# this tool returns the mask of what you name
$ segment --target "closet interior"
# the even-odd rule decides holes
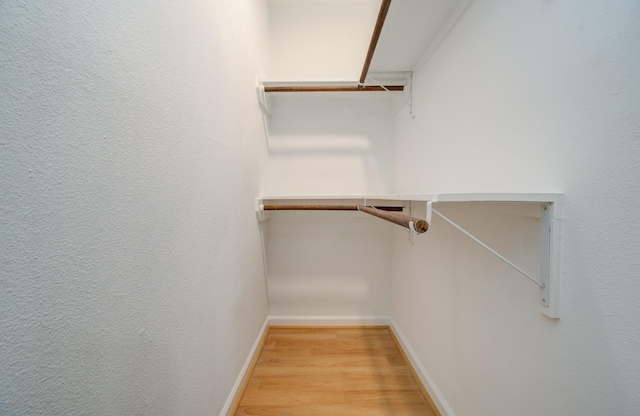
[[[494,192],[429,193],[429,179],[425,178],[424,187],[408,194],[397,194],[399,184],[394,183],[394,151],[395,119],[400,112],[413,116],[413,68],[438,45],[468,5],[465,1],[430,4],[419,1],[383,1],[378,3],[359,1],[343,3],[272,1],[270,12],[269,78],[262,81],[257,89],[258,101],[263,112],[269,152],[268,193],[256,198],[256,214],[261,228],[271,315],[307,318],[314,316],[357,317],[362,318],[391,315],[387,276],[368,279],[363,274],[357,283],[341,278],[371,257],[380,258],[374,247],[383,243],[371,243],[376,240],[391,240],[392,232],[382,224],[371,225],[365,213],[404,227],[412,244],[415,238],[433,239],[428,231],[434,215],[454,226],[538,287],[540,311],[550,317],[558,318],[560,270],[560,221],[562,215],[560,194],[515,192],[500,193]],[[533,254],[539,264],[534,277],[435,209],[440,204],[527,204],[539,222],[539,235],[535,237]],[[346,258],[320,248],[325,237],[338,246],[346,239],[373,251]],[[315,294],[325,293],[327,297],[348,298],[348,293],[360,291],[353,301],[359,308],[334,308],[336,302],[314,302]],[[322,258],[326,265],[315,272],[311,261],[303,275],[316,276],[310,279],[291,277],[301,271],[295,264],[304,256]],[[430,26],[431,34],[414,19],[428,15],[440,20]],[[333,233],[319,232],[314,244],[312,231],[322,223],[328,229],[337,227]],[[296,310],[299,297],[307,298],[315,307]],[[387,263],[393,263],[391,254],[383,256]],[[340,56],[351,57],[347,63]],[[358,226],[345,226],[350,221]],[[336,221],[333,227],[325,223]],[[339,44],[353,42],[340,48]]]
[[[636,216],[640,208],[640,3],[636,0],[405,0],[17,1],[0,1],[0,331],[0,415],[65,414],[144,415],[345,414],[339,406],[370,406],[354,414],[425,414],[404,387],[423,393],[433,413],[445,416],[640,415],[640,224]],[[333,409],[302,408],[307,396],[286,393],[294,386],[332,401]],[[298,408],[262,409],[257,399],[279,400],[270,390],[281,390]],[[245,409],[237,403],[245,387],[250,390]],[[286,361],[303,367],[279,374]],[[305,381],[295,373],[317,375],[316,382]],[[253,367],[263,378],[249,382]],[[315,355],[323,365],[309,364]]]
[[[450,8],[440,11],[439,29],[428,35],[417,33],[425,28],[411,19],[428,14],[429,2],[383,0],[373,23],[373,2],[353,2],[351,6],[306,4],[282,1],[271,2],[269,62],[277,67],[257,88],[258,101],[263,114],[269,152],[268,192],[255,198],[255,210],[261,234],[269,303],[270,325],[390,325],[402,341],[402,330],[394,320],[394,290],[399,252],[411,247],[423,273],[431,273],[423,240],[437,245],[440,232],[430,229],[450,227],[484,249],[484,253],[511,268],[512,279],[526,278],[526,289],[537,298],[538,311],[551,318],[559,318],[560,252],[560,223],[562,216],[562,194],[539,192],[461,192],[429,193],[429,178],[424,178],[423,185],[404,194],[394,175],[397,167],[395,136],[399,116],[404,115],[410,122],[422,109],[414,107],[414,68],[434,50],[469,2],[441,2]],[[469,231],[454,218],[475,216],[474,210],[497,221],[505,217],[504,227],[513,227],[494,248],[482,239],[495,240],[486,230]],[[351,19],[343,26],[333,21],[334,28],[347,28],[345,38],[354,39],[373,31],[367,48],[319,46],[328,34],[322,18]],[[516,244],[525,244],[514,260],[510,257],[509,236],[519,232]],[[356,77],[354,60],[344,63],[339,56],[364,57],[364,64]],[[437,393],[423,375],[423,383],[440,404]],[[317,53],[321,56],[308,68],[309,55]],[[354,37],[358,19],[363,26]],[[429,164],[430,154],[419,159]],[[299,47],[290,43],[298,38]],[[319,33],[309,33],[314,26]],[[410,351],[411,345],[401,342]]]

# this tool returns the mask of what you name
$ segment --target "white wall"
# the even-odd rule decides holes
[[[265,33],[266,12],[258,1],[139,1],[115,2],[3,2],[0,6],[0,126],[0,384],[0,415],[52,414],[88,414],[211,415],[219,413],[265,318],[267,310],[259,235],[252,204],[260,189],[260,175],[266,168],[265,138],[254,91],[259,65],[257,53]]]
[[[379,220],[362,213],[328,212],[274,212],[269,220],[264,223],[267,248],[269,307],[270,315],[317,316],[371,316],[388,315],[390,302],[391,228]],[[268,187],[270,195],[360,195],[389,193],[393,185],[393,121],[390,98],[380,93],[314,94],[296,94],[272,94],[269,128],[269,174]]]
[[[390,285],[392,245],[392,230],[390,224],[360,212],[274,212],[267,223],[268,229],[267,251],[268,267],[269,315],[305,317],[315,316],[348,317],[365,317],[388,316],[390,312]]]
[[[357,81],[360,76],[380,6],[379,0],[325,0],[321,1],[301,0],[269,0],[269,38],[267,79],[273,81],[321,81],[338,80]]]
[[[640,42],[640,4],[635,1],[560,2],[476,0],[425,67],[416,73],[416,119],[400,114],[396,126],[396,191],[401,192],[560,191],[566,194],[563,240],[563,276],[560,320],[549,319],[537,312],[537,288],[436,217],[429,233],[410,246],[398,232],[395,240],[393,315],[456,415],[634,415],[640,413],[640,281],[640,228],[636,217],[640,206]],[[535,271],[536,226],[518,211],[504,213],[496,208],[449,204],[441,209],[531,271]]]
[[[393,120],[389,95],[375,93],[320,93],[306,94],[296,93],[272,94],[269,123],[269,168],[268,189],[270,195],[347,195],[386,194],[392,191],[394,169]]]

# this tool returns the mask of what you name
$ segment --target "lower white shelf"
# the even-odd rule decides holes
[[[256,199],[256,214],[259,222],[269,219],[270,211],[265,210],[265,206],[284,206],[292,207],[299,206],[301,210],[306,206],[332,206],[334,210],[336,206],[377,206],[409,208],[414,204],[426,203],[426,222],[430,226],[433,211],[462,232],[540,287],[540,311],[551,318],[559,318],[560,312],[561,246],[562,194],[556,193],[439,193],[437,194],[411,194],[336,196],[261,196]],[[483,202],[536,203],[540,204],[540,276],[537,278],[528,274],[512,262],[485,244],[470,233],[434,209],[433,205],[441,202]]]

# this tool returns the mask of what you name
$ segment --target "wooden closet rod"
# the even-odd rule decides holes
[[[264,205],[263,208],[266,211],[295,210],[319,210],[342,211],[361,211],[404,227],[410,229],[413,222],[413,229],[418,233],[425,233],[428,229],[428,223],[424,220],[398,213],[404,208],[400,207],[382,206],[376,207],[349,205]]]
[[[361,87],[365,82],[369,69],[385,20],[389,9],[390,8],[391,0],[382,0],[381,6],[376,23],[367,54],[361,75],[359,81]]]
[[[395,91],[404,91],[404,85],[372,86],[356,86],[358,85],[351,86],[347,85],[343,86],[308,86],[265,86],[264,89],[265,93],[276,92],[364,92]]]
[[[423,233],[427,231],[429,226],[425,220],[393,212],[388,212],[371,207],[363,206],[358,206],[358,210],[391,222],[409,229],[412,229],[411,224],[413,224],[413,229],[418,233]]]
[[[378,16],[365,61],[361,74],[358,85],[354,86],[330,86],[332,85],[322,86],[264,86],[264,93],[289,92],[361,92],[404,91],[404,85],[364,85],[375,50],[392,0],[382,0],[381,6]]]
[[[322,210],[345,211],[358,211],[358,205],[264,205],[263,208],[265,210]],[[395,206],[378,206],[374,208],[385,211],[394,211],[401,212],[403,209],[403,207]]]

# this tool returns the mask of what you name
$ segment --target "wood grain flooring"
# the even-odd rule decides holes
[[[431,400],[419,382],[388,328],[383,327],[270,327],[257,360],[232,413],[237,416],[254,415],[310,416],[319,415],[345,416],[350,415],[393,416],[426,415],[440,416]]]

